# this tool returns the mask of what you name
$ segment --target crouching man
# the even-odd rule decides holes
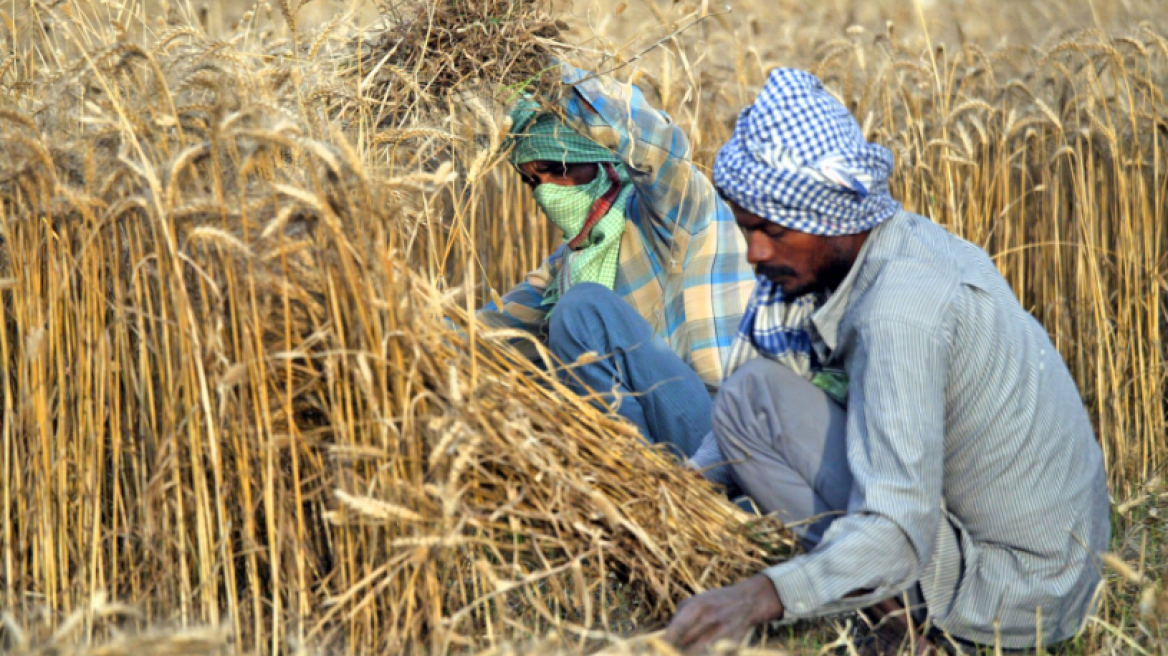
[[[809,551],[736,585],[699,594],[683,603],[668,629],[666,638],[687,649],[742,636],[755,624],[778,619],[789,621],[860,609],[883,625],[867,642],[877,654],[915,645],[957,650],[985,644],[1023,650],[1068,639],[1091,611],[1100,573],[1095,556],[1109,545],[1109,507],[1101,454],[1071,375],[1041,326],[1022,307],[985,252],[926,219],[904,211],[888,192],[892,153],[865,141],[857,123],[815,77],[797,70],[776,70],[754,104],[741,113],[732,139],[718,152],[713,179],[747,236],[747,256],[759,278],[728,363],[730,374],[715,401],[712,436],[702,465],[726,459],[732,480],[762,508],[792,523]]]
[[[548,220],[561,229],[566,239],[542,265],[501,298],[501,307],[491,302],[477,314],[485,325],[526,330],[545,343],[553,354],[569,365],[588,352],[602,356],[572,367],[564,382],[582,394],[594,394],[637,428],[647,443],[667,445],[680,456],[691,456],[710,429],[713,393],[724,378],[723,368],[754,285],[754,275],[744,255],[745,243],[730,210],[691,159],[690,144],[681,129],[666,114],[651,107],[637,87],[564,66],[563,80],[572,87],[556,113],[522,102],[513,109],[510,160]]]

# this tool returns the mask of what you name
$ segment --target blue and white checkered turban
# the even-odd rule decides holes
[[[887,182],[894,164],[890,150],[865,141],[861,129],[848,110],[825,90],[820,80],[805,71],[778,68],[771,73],[755,104],[741,111],[732,139],[719,150],[714,167],[714,183],[727,198],[751,213],[799,232],[828,236],[862,233],[892,217],[900,206],[889,194]]]

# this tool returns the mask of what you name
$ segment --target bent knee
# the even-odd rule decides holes
[[[554,340],[559,336],[582,330],[591,332],[595,328],[603,325],[605,316],[613,311],[615,304],[624,304],[623,299],[608,288],[596,283],[582,282],[571,286],[556,303],[549,317],[548,329],[549,339]]]
[[[612,290],[600,284],[592,282],[582,282],[573,285],[563,294],[556,304],[554,312],[570,314],[584,312],[595,313],[604,309],[615,303],[623,303],[623,299]]]
[[[742,365],[722,384],[714,403],[712,422],[715,437],[724,454],[741,452],[745,444],[772,444],[781,437],[781,426],[776,415],[777,400],[791,377],[798,377],[791,369],[772,360],[759,357]]]

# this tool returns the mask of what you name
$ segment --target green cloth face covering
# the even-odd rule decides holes
[[[542,306],[554,305],[571,285],[581,282],[595,282],[610,289],[614,287],[619,258],[619,249],[625,222],[625,207],[633,188],[621,161],[615,154],[572,129],[553,114],[540,111],[539,105],[527,99],[519,101],[511,112],[512,124],[510,161],[514,167],[536,160],[571,164],[594,163],[598,165],[597,177],[589,184],[569,187],[552,184],[539,184],[533,193],[537,202],[552,222],[564,232],[566,244],[577,236],[584,227],[594,204],[608,192],[612,184],[604,164],[611,164],[621,180],[621,189],[608,212],[595,223],[588,234],[576,242],[576,251],[568,247],[558,274],[551,282],[543,297]]]
[[[625,223],[625,206],[633,188],[621,166],[616,166],[622,185],[621,191],[609,210],[592,228],[579,250],[567,249],[558,275],[551,283],[545,293],[542,305],[552,305],[574,284],[582,282],[594,282],[610,289],[614,287],[619,258],[619,250]],[[537,202],[553,223],[563,231],[566,244],[583,229],[592,205],[606,193],[612,184],[603,166],[598,166],[597,178],[587,185],[569,186],[542,184],[535,188],[534,195]]]

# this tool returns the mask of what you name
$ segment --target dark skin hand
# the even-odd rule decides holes
[[[726,199],[747,242],[747,261],[755,267],[757,273],[778,285],[787,297],[797,297],[810,292],[820,292],[835,289],[848,273],[869,233],[829,237],[808,234],[786,228],[750,212]],[[761,573],[738,584],[702,593],[683,602],[665,632],[665,640],[688,652],[695,652],[710,647],[720,640],[740,641],[756,625],[782,618],[785,609],[770,579]]]
[[[713,645],[720,640],[741,641],[755,625],[781,618],[785,610],[771,580],[761,573],[732,586],[715,589],[694,596],[683,602],[665,632],[664,638],[673,645],[687,652],[696,652]]]

